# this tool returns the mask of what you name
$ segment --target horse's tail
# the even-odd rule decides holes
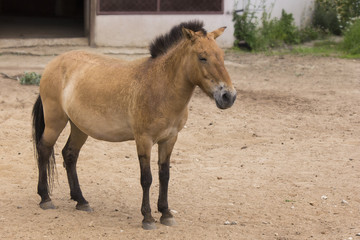
[[[43,111],[43,107],[40,95],[39,95],[34,105],[32,113],[33,119],[33,125],[32,123],[33,129],[33,138],[35,149],[36,151],[37,149],[38,143],[39,143],[43,134],[45,128],[44,115]]]
[[[37,163],[40,171],[40,168],[45,168],[47,172],[48,180],[48,191],[50,192],[52,189],[53,184],[54,180],[55,165],[55,161],[53,147],[51,150],[51,156],[48,158],[44,159],[40,157],[39,156],[40,152],[39,151],[39,144],[41,140],[42,136],[44,132],[45,126],[43,107],[42,101],[40,95],[39,95],[34,105],[32,113],[33,118],[32,127],[33,128],[32,132],[35,156],[37,160]]]

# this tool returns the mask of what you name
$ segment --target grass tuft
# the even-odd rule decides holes
[[[39,85],[40,83],[41,75],[37,73],[33,72],[25,72],[25,74],[21,77],[19,79],[20,84],[25,85]]]

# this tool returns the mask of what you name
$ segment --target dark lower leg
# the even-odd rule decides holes
[[[140,164],[141,170],[141,184],[143,191],[143,195],[141,211],[144,218],[143,222],[154,222],[154,219],[152,218],[151,211],[149,195],[150,187],[152,183],[152,176],[150,168],[150,166],[141,166],[144,164]]]
[[[169,163],[164,163],[159,165],[159,178],[160,186],[158,202],[158,211],[162,213],[166,212],[168,209],[168,192],[169,172]]]
[[[88,205],[88,203],[83,196],[80,187],[79,183],[76,169],[76,165],[79,153],[79,150],[72,149],[69,144],[70,140],[69,139],[66,145],[62,151],[62,153],[64,160],[64,167],[66,168],[69,185],[70,189],[70,193],[71,199],[72,199],[78,202],[77,208],[82,205]]]
[[[152,176],[151,172],[150,163],[151,148],[153,144],[152,140],[146,136],[136,136],[136,142],[137,150],[140,166],[140,171],[141,175],[140,180],[143,191],[142,204],[141,208],[141,212],[144,217],[142,224],[143,229],[147,230],[156,229],[155,221],[151,214],[150,199],[149,195],[150,187],[152,183]]]
[[[48,174],[48,171],[51,171],[50,166],[49,168],[50,162],[50,158],[53,150],[52,147],[48,147],[42,144],[41,140],[38,144],[37,148],[38,154],[38,167],[39,171],[38,188],[38,194],[40,195],[41,199],[40,205],[41,207],[43,203],[50,202],[51,200],[49,196]]]
[[[169,162],[158,165],[160,166],[159,167],[159,175],[160,187],[158,203],[158,209],[162,214],[160,221],[163,224],[170,226],[175,225],[176,223],[168,207],[168,192],[169,172]]]
[[[142,227],[147,230],[155,229],[155,221],[151,214],[150,199],[149,195],[150,187],[152,183],[152,176],[150,166],[150,161],[149,157],[145,156],[139,156],[140,165],[141,173],[141,184],[143,191],[142,204],[141,208],[141,212],[144,217],[142,223]]]
[[[175,137],[165,142],[159,144],[159,159],[158,163],[159,169],[159,179],[160,185],[158,203],[158,209],[162,214],[160,221],[163,224],[169,226],[175,225],[176,223],[169,209],[168,204],[168,184],[170,176],[170,157],[175,143],[177,138]]]

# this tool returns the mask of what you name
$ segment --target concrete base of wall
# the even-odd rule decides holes
[[[88,46],[88,38],[33,38],[29,39],[0,39],[0,48],[8,48],[23,47],[44,46]]]

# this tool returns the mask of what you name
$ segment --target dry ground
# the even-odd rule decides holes
[[[40,199],[36,193],[37,169],[33,154],[31,135],[31,110],[38,93],[38,86],[22,86],[16,81],[0,77],[0,239],[279,239],[360,239],[360,202],[360,61],[329,58],[289,56],[271,56],[228,53],[226,61],[227,68],[238,91],[238,100],[232,108],[224,111],[217,109],[214,102],[197,89],[190,104],[190,115],[185,129],[181,132],[173,154],[169,192],[170,207],[176,211],[175,215],[178,225],[174,227],[168,227],[157,224],[157,231],[142,231],[140,223],[141,187],[139,181],[139,167],[133,142],[110,143],[89,139],[79,157],[78,170],[83,193],[95,211],[91,213],[75,211],[75,202],[69,200],[69,190],[60,152],[67,138],[68,128],[61,137],[56,147],[58,178],[52,197],[58,209],[45,211],[37,207]],[[48,61],[53,58],[52,54],[67,50],[48,48],[46,56],[38,56],[3,54],[0,58],[0,72],[15,75],[27,70],[41,72]],[[154,146],[153,157],[153,171],[154,179],[151,191],[151,205],[155,210],[158,190],[156,150]],[[119,54],[119,58],[135,58],[139,56]],[[154,215],[157,220],[161,215],[155,211]],[[234,225],[224,225],[227,220]]]

